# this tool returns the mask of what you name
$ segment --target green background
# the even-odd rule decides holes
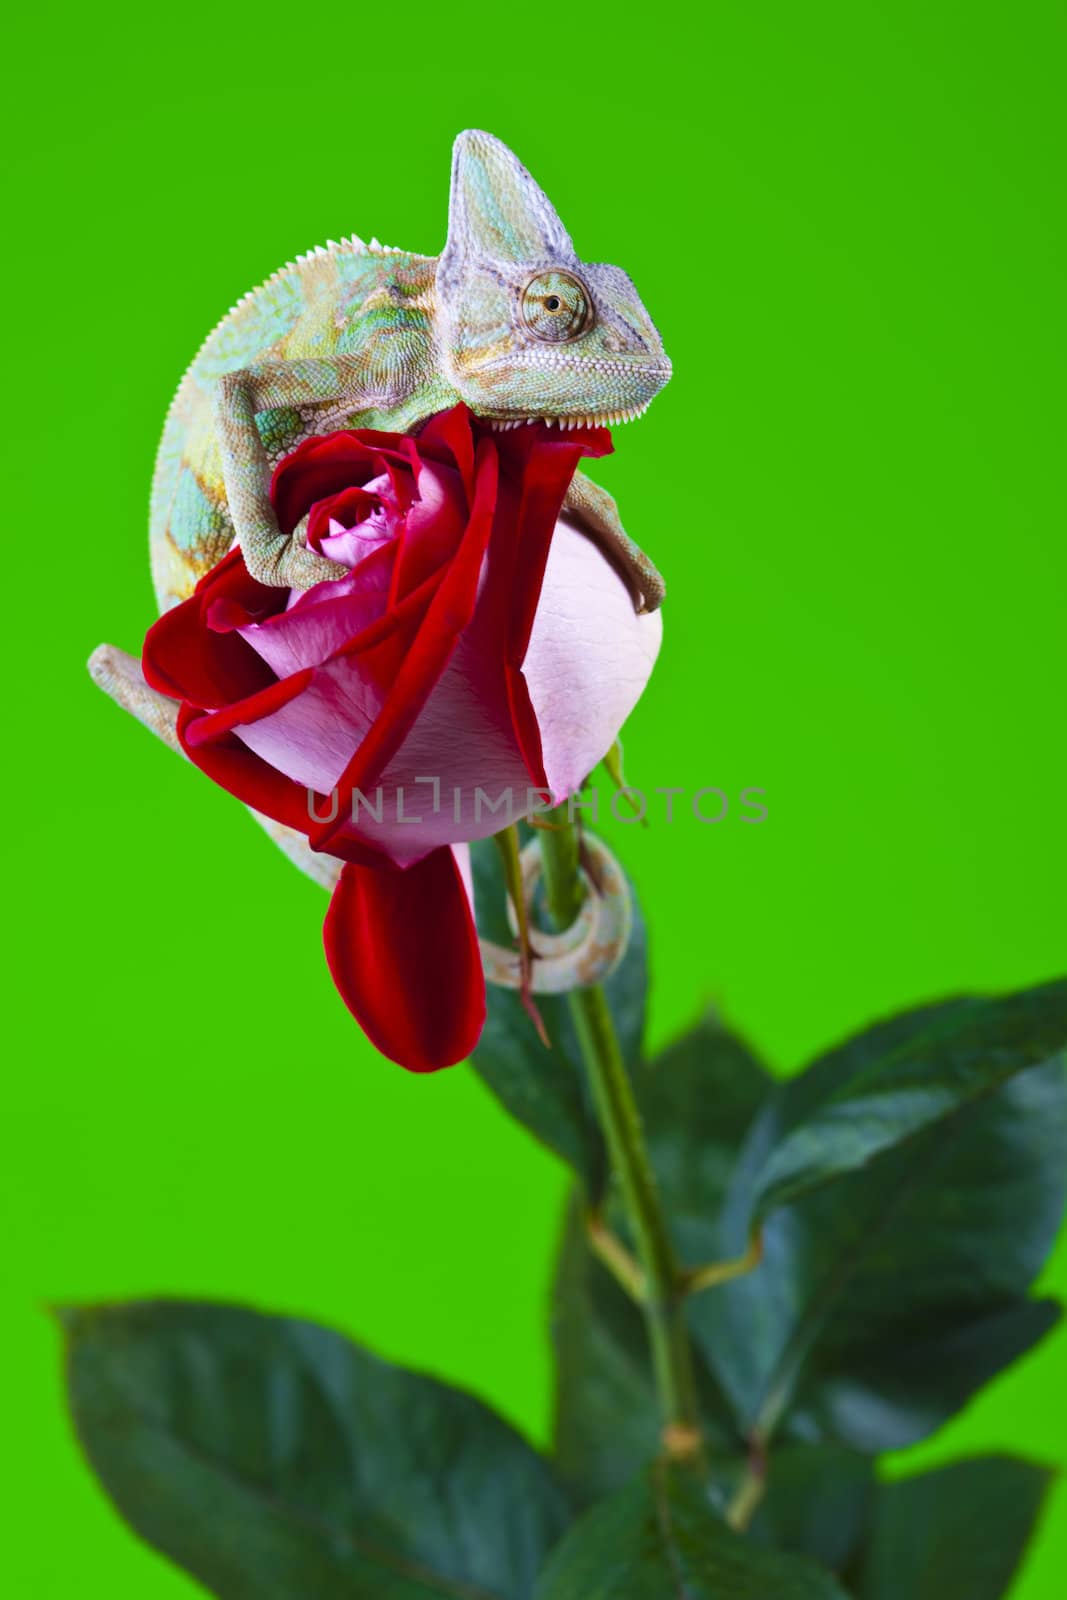
[[[632,273],[675,361],[676,379],[598,473],[669,580],[664,651],[625,741],[632,782],[767,789],[767,823],[612,828],[654,926],[652,1036],[661,1042],[712,999],[784,1069],[879,1013],[948,991],[1032,984],[1066,968],[1064,500],[1063,6],[887,0],[804,6],[444,8],[212,7],[197,2],[118,22],[63,6],[24,8],[4,87],[9,220],[4,449],[8,777],[4,1276],[4,1586],[11,1594],[176,1600],[194,1588],[123,1532],[77,1456],[65,1423],[49,1301],[161,1292],[234,1298],[335,1322],[380,1351],[472,1387],[543,1438],[550,1380],[542,1312],[565,1173],[502,1114],[466,1067],[420,1081],[375,1058],[334,994],[320,950],[322,902],[239,809],[92,690],[82,661],[101,637],[135,650],[153,611],[145,554],[146,497],[155,443],[172,389],[199,340],[238,295],[300,249],[352,230],[432,253],[443,243],[450,140],[464,126],[486,126],[511,144],[551,194],[585,258],[617,261]],[[1061,1462],[1067,1336],[1057,1337],[911,1460],[1001,1446]],[[1025,1600],[1063,1594],[1067,1494],[1058,1497],[1016,1593]],[[1047,1278],[1067,1291],[1067,1250]]]

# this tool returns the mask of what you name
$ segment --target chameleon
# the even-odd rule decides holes
[[[346,569],[307,548],[298,529],[287,538],[279,530],[268,495],[271,469],[306,437],[347,427],[414,432],[428,417],[461,401],[497,429],[539,420],[561,429],[618,424],[641,415],[672,374],[663,343],[629,277],[615,265],[583,263],[549,199],[506,145],[489,133],[466,129],[454,142],[446,243],[438,258],[351,238],[317,247],[282,268],[236,303],[206,339],[183,377],[166,418],[151,486],[149,540],[153,584],[161,611],[180,602],[237,541],[250,574],[264,584],[300,588],[343,576]],[[613,497],[577,472],[563,509],[596,542],[624,579],[638,611],[658,608],[666,592],[658,571],[623,529]],[[176,704],[147,686],[135,658],[104,644],[90,657],[89,670],[96,684],[176,750]],[[338,864],[308,851],[305,840],[259,818],[291,857],[310,875],[330,886]]]
[[[460,401],[501,429],[539,418],[560,428],[619,423],[639,415],[670,377],[671,367],[660,338],[628,276],[615,266],[582,264],[550,201],[507,147],[488,133],[467,130],[454,143],[447,242],[439,259],[351,239],[314,249],[243,297],[209,335],[184,376],[166,419],[151,492],[150,543],[153,578],[161,608],[183,599],[237,538],[250,573],[263,583],[300,587],[342,575],[344,569],[280,534],[267,496],[268,470],[309,434],[350,426],[410,432],[431,415]],[[642,606],[652,608],[663,600],[663,581],[622,530],[612,498],[579,474],[565,505],[619,565]]]

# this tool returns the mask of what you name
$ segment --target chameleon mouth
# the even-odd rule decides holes
[[[484,419],[494,431],[506,431],[538,423],[565,431],[580,429],[616,426],[638,418],[647,410],[651,400],[642,404],[609,412],[563,416],[543,416],[531,415],[518,418],[495,418],[489,417]]]

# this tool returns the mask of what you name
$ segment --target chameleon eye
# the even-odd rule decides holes
[[[591,303],[587,290],[577,278],[563,271],[549,271],[538,274],[527,284],[522,297],[522,314],[525,325],[536,338],[551,342],[562,342],[574,339],[586,330],[591,320]]]

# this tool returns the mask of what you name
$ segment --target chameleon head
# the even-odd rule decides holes
[[[454,145],[448,239],[436,272],[437,312],[442,369],[471,410],[505,427],[541,417],[562,427],[618,423],[639,415],[668,380],[672,369],[657,331],[628,276],[614,265],[581,263],[553,207],[528,172],[499,140],[482,131],[461,132]]]

